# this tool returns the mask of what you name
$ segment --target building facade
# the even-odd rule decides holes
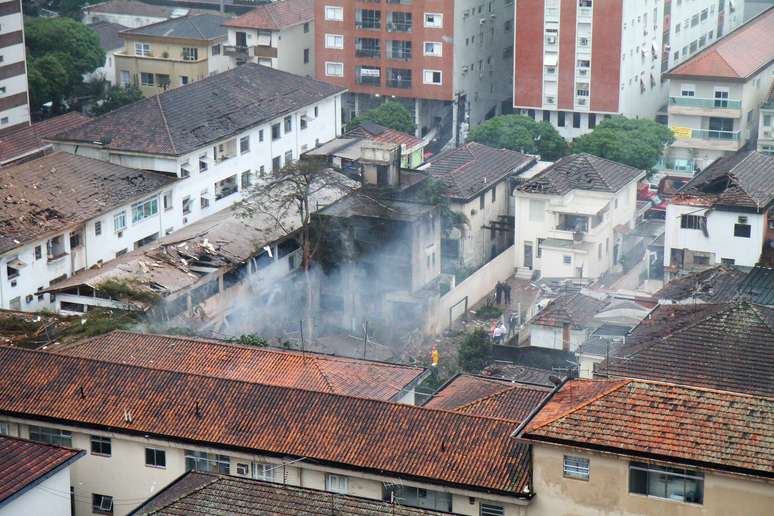
[[[225,53],[231,60],[232,65],[236,65],[251,62],[308,77],[314,76],[315,44],[314,17],[314,6],[312,0],[284,0],[259,6],[252,11],[227,21],[223,24],[227,29],[227,41],[224,48]]]
[[[774,80],[773,78],[771,88],[766,99],[761,106],[758,117],[759,123],[757,134],[757,151],[765,154],[774,155]]]
[[[418,136],[435,136],[458,143],[464,140],[465,127],[477,125],[487,118],[510,110],[509,71],[512,54],[513,2],[501,1],[482,4],[468,0],[443,1],[437,0],[420,0],[412,2],[363,3],[352,0],[333,0],[329,2],[316,2],[315,13],[316,48],[316,77],[346,87],[352,94],[346,108],[348,117],[377,105],[385,98],[393,98],[402,102],[415,116]]]
[[[29,125],[31,120],[30,113],[26,66],[26,56],[21,5],[19,0],[0,2],[0,133],[9,130],[13,131]]]
[[[633,117],[654,118],[666,101],[666,87],[661,75],[674,62],[680,62],[741,20],[741,5],[734,8],[733,19],[728,13],[725,0],[676,1],[668,0],[529,0],[516,3],[516,19],[514,71],[514,108],[536,119],[550,122],[565,138],[573,138],[592,130],[601,119],[614,115]],[[686,53],[673,53],[683,41],[689,42]],[[671,33],[668,28],[679,20],[679,26]]]

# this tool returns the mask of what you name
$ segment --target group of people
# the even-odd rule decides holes
[[[502,282],[498,281],[495,290],[496,304],[500,305],[503,301],[507,305],[511,305],[511,286],[506,282]]]
[[[508,325],[505,324],[504,318],[492,320],[490,328],[490,336],[495,344],[502,344],[505,340],[509,339],[518,332],[517,326],[518,326],[518,313],[511,313],[508,319]]]

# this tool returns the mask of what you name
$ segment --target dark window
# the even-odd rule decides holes
[[[629,469],[629,492],[677,501],[699,504],[703,504],[703,483],[704,475],[699,472],[678,468],[663,467],[645,463],[631,462]]]
[[[246,153],[250,151],[250,147],[249,136],[245,136],[241,138],[240,139],[240,154],[242,154]]]
[[[483,210],[485,206],[485,194],[481,193],[479,201],[480,209]]]
[[[709,256],[703,255],[694,255],[693,258],[693,264],[696,265],[709,265]]]
[[[308,22],[304,23],[303,28],[304,33],[308,33],[310,29],[310,24],[311,23]]]
[[[558,118],[557,125],[560,127],[565,127],[565,112],[559,111],[558,114]]]
[[[496,200],[496,186],[492,188],[491,193],[491,200],[493,204]]]
[[[281,158],[282,157],[278,156],[272,159],[272,171],[275,172],[279,171],[281,168]]]
[[[38,245],[39,246],[35,246],[34,251],[34,256],[36,260],[41,259],[42,257],[42,246]]]
[[[145,465],[153,467],[164,468],[166,467],[166,463],[165,450],[156,449],[152,448],[145,448]]]
[[[92,512],[99,514],[113,514],[113,498],[110,496],[99,494],[92,494]]]
[[[580,113],[575,112],[574,114],[573,112],[573,127],[576,128],[580,128],[581,124],[581,118]]]
[[[71,234],[69,239],[70,243],[70,248],[73,249],[81,246],[81,237],[80,233],[73,233],[75,234]]]
[[[303,50],[303,60],[304,64],[308,64],[310,61],[310,50],[307,48]]]
[[[593,130],[596,126],[596,114],[592,113],[588,113],[588,128]]]
[[[734,236],[737,237],[750,238],[751,234],[751,226],[748,224],[734,224]]]
[[[91,454],[110,456],[111,454],[111,439],[107,437],[95,436],[91,436]]]
[[[96,221],[94,227],[95,232],[95,236],[99,236],[101,235],[102,231],[101,221]]]
[[[230,471],[230,459],[228,456],[212,454],[206,452],[202,452],[189,450],[185,450],[185,459],[186,471],[198,471],[218,473],[228,475]]]
[[[258,138],[259,142],[263,142],[264,140],[264,132],[262,128],[258,133]]]
[[[735,259],[725,258],[721,258],[721,262],[724,266],[725,265],[731,266],[735,264]]]
[[[277,123],[278,124],[273,124],[271,128],[272,136],[272,140],[276,140],[280,138],[281,138],[282,134],[281,133],[281,124]]]
[[[29,425],[29,439],[33,441],[65,447],[72,447],[72,435],[70,431],[56,429],[45,427],[40,427]]]
[[[681,228],[686,229],[705,230],[706,226],[706,217],[702,216],[692,215],[681,215]]]
[[[547,110],[544,110],[542,114],[542,118],[544,122],[546,122],[550,123],[551,119],[551,112]]]
[[[535,118],[535,110],[533,109],[528,109],[527,112],[527,116],[528,116],[534,120]]]
[[[284,119],[284,130],[286,134],[292,130],[292,117],[287,115]]]

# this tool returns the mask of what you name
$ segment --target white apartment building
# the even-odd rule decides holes
[[[571,139],[592,130],[601,119],[613,115],[632,117],[654,118],[666,101],[667,91],[661,75],[675,59],[682,60],[743,19],[741,6],[735,7],[733,17],[727,14],[730,9],[725,0],[619,0],[612,1],[584,0],[565,2],[556,0],[516,3],[516,42],[514,88],[514,108],[536,119],[549,122],[566,138]],[[690,53],[674,56],[673,49],[686,40]],[[680,21],[677,35],[671,36],[669,24]]]
[[[774,155],[774,78],[773,76],[771,88],[765,101],[761,106],[758,117],[759,121],[759,125],[757,133],[757,150],[762,153]]]
[[[19,129],[30,124],[29,100],[26,67],[26,56],[23,26],[23,18],[20,0],[13,0],[0,3],[0,131]]]
[[[667,161],[672,163],[673,168],[700,170],[720,157],[732,155],[755,139],[759,122],[757,118],[760,106],[766,99],[774,77],[774,41],[770,36],[774,31],[774,8],[770,8],[685,62],[670,70],[666,75],[669,79],[668,122],[677,139],[666,152]]]
[[[517,188],[515,192],[515,228],[516,266],[520,272],[537,271],[545,278],[597,279],[620,261],[622,236],[634,226],[636,211],[636,185],[646,174],[634,168],[587,154],[576,154],[561,159]]]
[[[733,156],[719,159],[694,177],[673,199],[667,207],[664,257],[666,273],[669,278],[683,274],[703,270],[720,264],[752,267],[758,263],[766,249],[770,247],[774,227],[770,213],[774,203],[774,156],[753,152],[741,152]]]
[[[225,55],[230,57],[232,65],[236,65],[251,62],[311,78],[314,74],[314,47],[315,43],[314,24],[314,7],[313,0],[282,0],[259,6],[251,11],[228,21],[223,24],[228,32],[224,49]]]

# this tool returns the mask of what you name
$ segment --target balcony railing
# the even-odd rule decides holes
[[[380,49],[356,49],[356,57],[367,58],[380,58],[381,54]]]
[[[360,75],[356,76],[356,80],[357,84],[363,85],[374,86],[379,86],[381,83],[381,78],[378,76],[374,76]]]
[[[741,131],[730,131],[714,130],[692,129],[692,138],[701,139],[709,139],[740,142]]]
[[[377,31],[381,29],[381,25],[380,21],[358,21],[354,24],[356,29],[367,30],[377,30]]]
[[[387,79],[387,86],[392,88],[407,89],[411,89],[411,79]]]
[[[388,51],[387,58],[391,60],[410,61],[412,58],[412,53],[409,49],[409,51]]]
[[[741,109],[741,100],[688,97],[670,97],[670,104],[678,106],[712,109]]]
[[[387,28],[388,32],[397,32],[408,33],[412,32],[413,23],[404,22],[392,22],[387,24]]]

